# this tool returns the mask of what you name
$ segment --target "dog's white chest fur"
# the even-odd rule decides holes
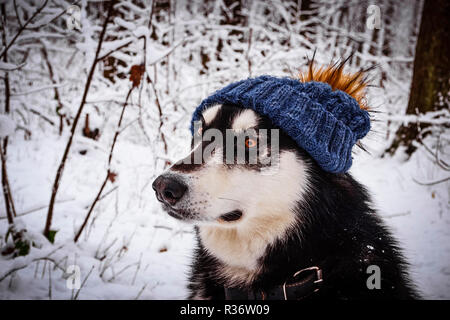
[[[202,226],[199,233],[203,245],[208,251],[212,255],[220,260],[225,265],[218,275],[221,278],[229,285],[236,285],[245,284],[251,282],[259,271],[257,260],[263,255],[267,244],[263,239],[251,239],[247,236],[242,234],[236,229],[225,228],[206,226]]]

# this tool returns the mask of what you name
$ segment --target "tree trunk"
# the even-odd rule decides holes
[[[449,107],[450,77],[450,1],[446,0],[425,0],[423,9],[420,29],[417,41],[412,82],[408,106],[406,114],[415,114],[419,113],[423,114],[428,112],[440,110]],[[401,126],[397,132],[393,143],[387,151],[392,155],[401,146],[406,146],[406,152],[409,156],[416,150],[412,142],[417,140],[420,130],[426,127],[426,124],[410,123]]]

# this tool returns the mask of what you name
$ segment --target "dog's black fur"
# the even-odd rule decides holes
[[[293,140],[281,132],[280,137],[280,150],[293,150],[309,165],[310,189],[304,200],[298,203],[296,213],[300,216],[299,223],[286,234],[285,238],[277,241],[268,248],[265,255],[261,258],[262,272],[248,289],[267,291],[282,284],[298,270],[317,265],[322,269],[324,281],[321,289],[310,298],[357,299],[375,298],[390,299],[408,299],[419,298],[407,275],[407,265],[396,242],[387,228],[370,205],[370,198],[366,189],[348,174],[334,174],[323,171],[306,152],[297,146]],[[198,244],[195,254],[190,281],[191,299],[200,291],[205,298],[224,299],[224,290],[220,278],[222,263],[206,251],[197,234]],[[371,265],[377,265],[381,272],[381,289],[368,289],[366,282],[369,276],[366,269]],[[262,117],[261,126],[269,129],[273,127],[267,118]],[[237,112],[233,107],[230,112]]]

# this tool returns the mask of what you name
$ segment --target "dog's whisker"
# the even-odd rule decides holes
[[[217,199],[224,200],[234,201],[238,203],[241,203],[241,201],[234,199],[222,197],[217,197]]]

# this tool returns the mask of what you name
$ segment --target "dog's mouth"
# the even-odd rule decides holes
[[[172,217],[177,219],[180,220],[188,220],[190,217],[190,213],[187,211],[182,209],[178,209],[171,206],[163,202],[163,207],[164,211]]]
[[[174,218],[178,219],[179,220],[196,220],[192,214],[187,210],[175,208],[166,204],[164,204],[164,208],[167,213]],[[218,218],[216,219],[220,222],[225,223],[229,223],[237,221],[241,219],[244,213],[240,210],[234,210],[222,215]]]
[[[232,222],[237,221],[241,218],[243,214],[242,211],[238,210],[234,210],[234,211],[229,212],[219,217],[219,221],[228,222]]]
[[[165,211],[170,215],[170,216],[179,220],[184,220],[185,218],[186,217],[182,214],[183,213],[177,210],[169,209]]]

